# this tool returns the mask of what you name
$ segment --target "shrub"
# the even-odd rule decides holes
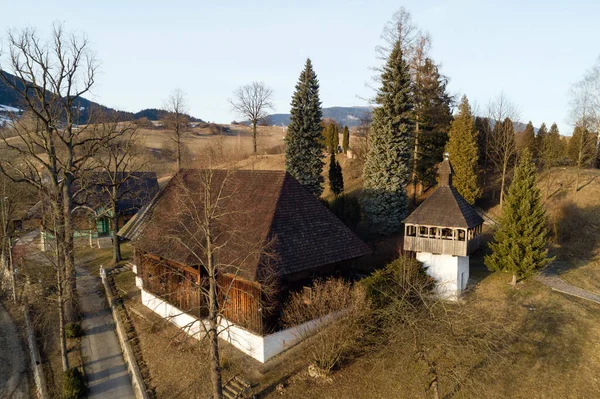
[[[80,324],[75,322],[72,322],[65,325],[65,334],[66,338],[76,338],[80,337],[83,333],[83,331]]]
[[[340,279],[329,279],[324,281],[316,281],[311,288],[307,287],[302,291],[294,293],[286,305],[283,318],[284,322],[288,327],[299,326],[297,334],[300,339],[310,338],[310,342],[306,349],[309,353],[315,365],[327,375],[354,352],[358,350],[359,342],[366,337],[369,331],[367,327],[370,314],[370,306],[363,289],[359,286],[354,286]],[[319,324],[303,323],[323,318]]]
[[[414,258],[406,256],[402,256],[386,265],[384,269],[377,270],[370,276],[362,280],[360,284],[364,287],[367,296],[375,309],[381,309],[400,300],[406,300],[410,302],[422,293],[428,291],[434,287],[434,281],[425,272],[422,267],[421,263]]]
[[[83,374],[79,368],[72,368],[64,373],[63,390],[63,399],[78,399],[84,397],[86,390],[86,386],[85,379]]]
[[[357,230],[356,229],[361,220],[361,207],[357,198],[344,194],[332,200],[328,205],[329,209],[346,225],[353,230]]]

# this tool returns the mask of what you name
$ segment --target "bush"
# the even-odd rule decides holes
[[[63,399],[76,399],[83,398],[86,392],[86,386],[85,379],[83,374],[79,368],[72,368],[64,373],[63,392]]]
[[[328,205],[329,208],[345,225],[355,231],[361,220],[361,207],[358,198],[344,194],[332,200]]]
[[[434,281],[425,273],[420,262],[413,258],[406,256],[402,256],[386,265],[384,269],[377,270],[370,276],[362,280],[360,284],[364,287],[367,296],[375,309],[382,309],[399,300],[404,300],[411,302],[424,292],[431,290],[434,286]]]
[[[65,334],[66,338],[76,338],[80,337],[83,333],[83,331],[80,324],[75,322],[70,322],[72,323],[68,323],[65,327]]]
[[[354,286],[340,279],[329,279],[324,281],[316,281],[313,285],[293,294],[286,305],[283,316],[283,321],[287,327],[300,326],[297,330],[298,338],[311,340],[306,348],[314,363],[324,374],[328,374],[354,353],[359,351],[361,341],[365,339],[370,330],[367,328],[370,317],[370,305],[361,286]],[[321,323],[313,324],[305,322],[321,319]]]

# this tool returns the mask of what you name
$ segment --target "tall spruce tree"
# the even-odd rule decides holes
[[[348,126],[344,126],[343,133],[343,139],[342,144],[343,152],[346,154],[349,147],[349,140],[350,136]]]
[[[512,285],[516,284],[518,278],[526,278],[549,263],[552,259],[548,258],[548,251],[549,237],[545,210],[537,183],[537,172],[529,152],[526,148],[521,155],[503,208],[499,227],[494,236],[494,242],[490,244],[492,254],[485,256],[484,262],[490,270],[508,272],[512,274]]]
[[[286,144],[286,170],[317,197],[322,193],[324,179],[322,175],[323,163],[323,146],[321,121],[322,115],[321,102],[319,98],[319,83],[310,59],[307,59],[304,69],[301,73],[292,98],[290,122],[285,140]]]
[[[431,59],[427,58],[417,71],[419,78],[414,84],[416,118],[419,122],[419,132],[415,131],[415,143],[413,151],[413,167],[416,167],[416,179],[413,183],[413,188],[417,188],[415,183],[420,182],[421,187],[435,185],[437,176],[437,165],[442,158],[448,138],[448,133],[452,119],[451,103],[452,99],[446,89],[448,79],[439,73],[439,68]],[[412,195],[416,195],[415,189]]]
[[[542,154],[548,161],[549,166],[556,166],[564,156],[565,152],[564,142],[561,139],[559,130],[557,124],[553,123],[544,140],[541,147]]]
[[[542,123],[538,129],[538,131],[536,137],[536,145],[538,153],[538,155],[543,145],[543,143],[548,134],[548,130],[546,124]]]
[[[330,152],[330,156],[329,173],[328,171],[330,189],[336,197],[343,193],[344,189],[343,175],[341,166],[337,160],[336,160],[334,151],[333,150]]]
[[[479,164],[478,166],[482,176],[482,188],[485,190],[490,169],[489,148],[492,129],[489,119],[484,117],[475,117],[475,130],[477,131],[478,159]]]
[[[534,159],[538,158],[538,154],[536,142],[535,131],[533,125],[531,121],[529,121],[521,135],[520,140],[520,148],[521,152],[524,148],[527,148]]]
[[[475,129],[475,123],[467,97],[463,95],[459,108],[459,112],[452,123],[449,134],[449,139],[447,147],[447,151],[450,156],[450,160],[455,173],[453,177],[453,185],[462,196],[471,204],[481,197],[482,191],[479,185],[478,172],[478,154],[477,133]]]
[[[369,147],[363,173],[364,182],[363,209],[366,222],[373,231],[386,234],[399,231],[403,220],[407,212],[407,198],[406,187],[411,177],[411,145],[414,126],[412,113],[413,107],[409,69],[403,57],[400,39],[395,44],[383,69],[381,77],[381,86],[377,94],[376,101],[379,105],[373,112],[373,120],[369,137]]]

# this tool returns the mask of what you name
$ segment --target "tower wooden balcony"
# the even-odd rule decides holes
[[[468,256],[478,248],[480,244],[481,225],[466,229],[460,228],[448,228],[436,226],[423,226],[419,225],[405,224],[404,247],[405,251],[423,252],[435,254],[442,254],[456,256]]]

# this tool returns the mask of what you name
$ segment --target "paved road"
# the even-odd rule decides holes
[[[572,285],[567,282],[560,277],[559,273],[564,266],[559,262],[554,262],[536,276],[536,279],[554,290],[570,295],[595,302],[600,304],[600,295],[580,288]]]
[[[29,387],[27,378],[28,366],[28,358],[27,358],[15,325],[3,306],[0,303],[0,398],[25,399],[29,397]]]
[[[100,279],[90,274],[85,270],[77,267],[77,285],[82,305],[83,317],[82,326],[85,331],[85,335],[82,341],[82,349],[84,365],[88,380],[88,398],[135,398],[134,393],[128,373],[116,335],[114,323],[111,312],[105,305],[105,294],[100,291],[101,285]]]

